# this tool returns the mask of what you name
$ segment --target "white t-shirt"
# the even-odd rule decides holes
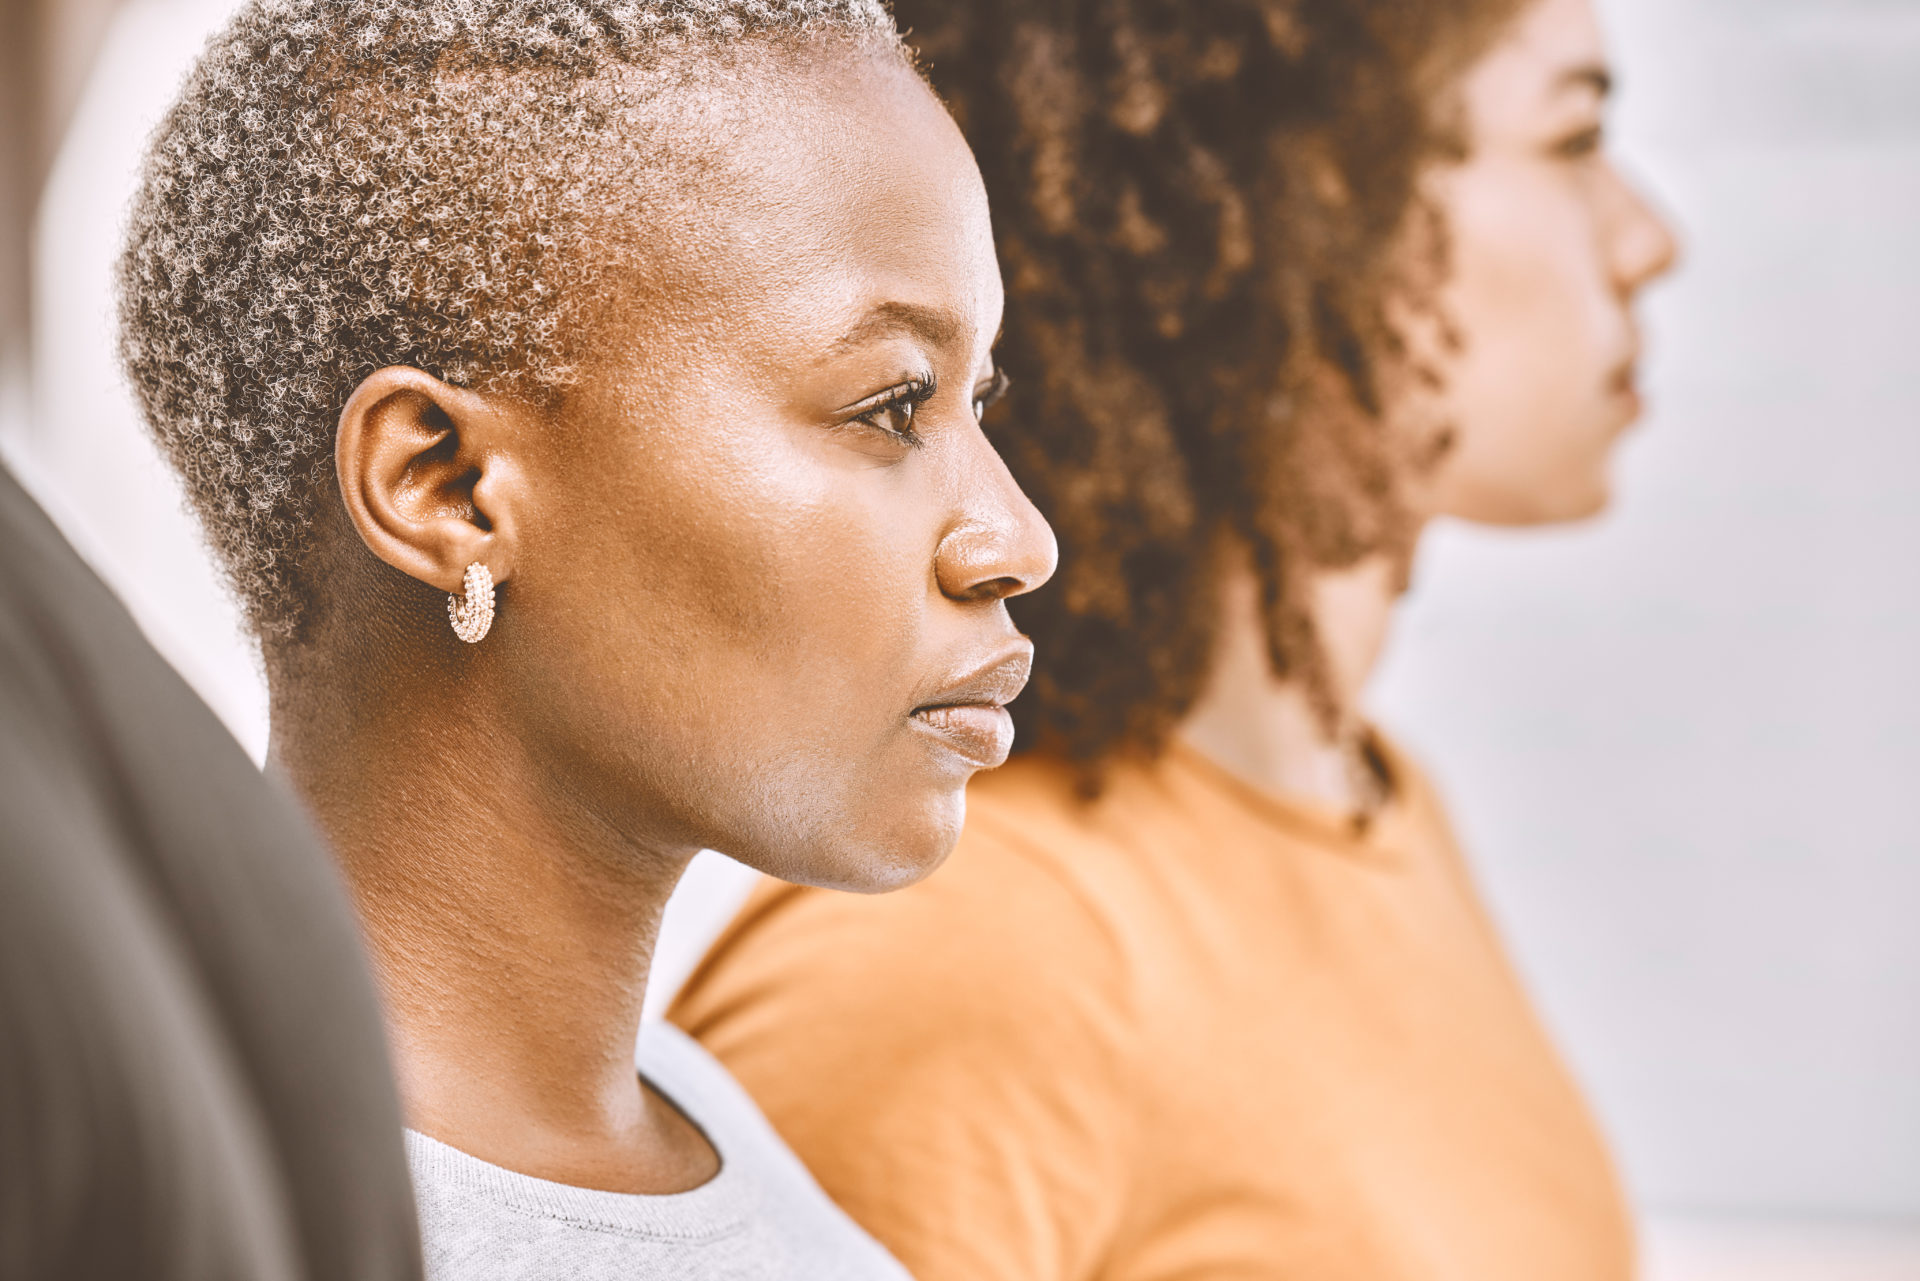
[[[720,1156],[721,1171],[699,1188],[672,1195],[636,1195],[593,1190],[537,1179],[494,1166],[414,1131],[406,1136],[430,1281],[654,1281],[910,1281],[904,1268],[832,1203],[725,1069],[687,1036],[667,1024],[648,1025],[638,1053],[641,1077],[699,1127]]]

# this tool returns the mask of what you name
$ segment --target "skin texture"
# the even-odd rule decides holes
[[[682,1191],[712,1176],[717,1159],[698,1132],[637,1082],[631,1056],[659,915],[686,861],[709,846],[782,878],[859,891],[891,890],[933,870],[957,838],[970,774],[1003,758],[1012,734],[1005,711],[1031,660],[1002,603],[1051,575],[1054,540],[978,429],[1003,303],[983,187],[963,139],[932,95],[899,57],[833,48],[742,65],[724,90],[689,90],[679,129],[713,142],[670,244],[610,285],[584,378],[557,405],[538,407],[451,387],[415,369],[387,368],[364,380],[343,411],[336,451],[342,502],[320,534],[330,593],[310,643],[270,652],[275,764],[286,770],[342,853],[388,997],[410,1124],[482,1159],[556,1181],[626,1192]],[[473,647],[452,637],[444,602],[476,559],[501,583],[493,632]],[[914,409],[875,404],[909,382],[938,387]]]
[[[1417,519],[1448,515],[1489,524],[1534,525],[1591,517],[1607,504],[1612,446],[1641,411],[1634,373],[1641,342],[1632,309],[1640,290],[1672,269],[1678,253],[1673,233],[1608,159],[1600,129],[1609,75],[1592,0],[1537,0],[1466,74],[1458,92],[1470,150],[1464,161],[1435,165],[1426,192],[1443,215],[1450,237],[1450,273],[1436,310],[1445,326],[1411,316],[1405,324],[1413,354],[1439,374],[1438,390],[1407,395],[1392,414],[1409,434],[1440,425],[1451,445],[1436,467],[1407,477]],[[1324,647],[1336,702],[1348,713],[1331,734],[1300,685],[1272,674],[1251,575],[1237,562],[1225,570],[1220,637],[1209,687],[1182,729],[1189,739],[1229,768],[1267,787],[1362,812],[1380,783],[1356,767],[1359,696],[1381,653],[1401,586],[1395,568],[1376,556],[1350,569],[1316,574],[1310,589],[1312,619]]]

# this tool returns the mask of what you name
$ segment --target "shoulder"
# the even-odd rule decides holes
[[[1412,751],[1399,741],[1376,729],[1374,733],[1375,748],[1386,765],[1394,786],[1394,801],[1389,820],[1394,830],[1386,837],[1421,860],[1429,861],[1470,894],[1475,894],[1472,870],[1460,846],[1444,798],[1429,771]]]
[[[211,713],[140,634],[135,622],[4,468],[0,468],[0,815],[0,1041],[19,1053],[0,1056],[1,1111],[18,1102],[19,1072],[41,1073],[25,1088],[37,1126],[75,1126],[62,1140],[78,1162],[147,1143],[170,1171],[190,1170],[179,1211],[149,1237],[134,1216],[125,1241],[152,1245],[199,1231],[254,1249],[258,1189],[278,1186],[280,1158],[300,1164],[299,1196],[268,1208],[276,1223],[291,1211],[313,1271],[372,1277],[412,1274],[415,1251],[394,1094],[373,987],[362,967],[357,930],[331,864],[291,801],[271,787]],[[97,1213],[113,1212],[112,1188],[138,1200],[143,1187],[76,1164],[64,1191],[89,1190]],[[93,1070],[62,1075],[61,1065],[85,1059]],[[111,1142],[74,1141],[114,1129]]]

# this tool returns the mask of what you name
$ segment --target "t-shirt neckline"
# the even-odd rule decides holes
[[[1369,730],[1370,738],[1394,780],[1394,789],[1381,810],[1363,823],[1352,815],[1310,799],[1278,793],[1247,780],[1178,734],[1171,738],[1164,762],[1263,824],[1332,853],[1361,862],[1385,867],[1398,865],[1404,860],[1397,836],[1403,826],[1410,802],[1411,775],[1403,759],[1382,734]]]
[[[677,1044],[669,1049],[665,1043],[683,1034],[665,1025],[648,1025],[642,1047],[639,1078],[699,1130],[716,1152],[721,1168],[702,1184],[681,1192],[657,1194],[613,1192],[547,1180],[495,1165],[409,1127],[405,1134],[409,1155],[415,1164],[428,1166],[433,1178],[511,1210],[534,1217],[656,1240],[691,1243],[730,1235],[748,1225],[742,1173],[744,1157],[718,1121],[717,1109],[701,1109],[695,1096],[701,1093]]]

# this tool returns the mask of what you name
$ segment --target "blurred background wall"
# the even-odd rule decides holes
[[[236,5],[232,0],[122,0],[117,6],[87,2],[112,14],[51,165],[39,206],[32,260],[31,386],[22,388],[15,376],[0,393],[0,447],[59,519],[73,541],[125,598],[158,647],[206,698],[256,757],[265,751],[265,693],[254,658],[171,478],[145,434],[113,357],[111,272],[145,137],[169,104],[198,51]],[[35,0],[44,10],[60,11],[69,0]]]
[[[1847,1281],[1920,1276],[1920,792],[1920,388],[1909,346],[1920,334],[1920,0],[1601,0],[1622,73],[1620,148],[1687,229],[1687,265],[1650,306],[1649,416],[1624,454],[1618,507],[1600,523],[1546,536],[1440,529],[1423,559],[1377,702],[1379,715],[1419,751],[1448,788],[1477,866],[1537,993],[1611,1129],[1636,1195],[1651,1210],[1656,1277]],[[265,744],[265,706],[256,664],[111,362],[109,272],[141,142],[231,0],[127,0],[109,31],[38,208],[31,394],[16,365],[0,387],[0,443],[174,661],[257,755]],[[709,857],[672,913],[657,980],[675,983],[738,897],[743,879]]]

